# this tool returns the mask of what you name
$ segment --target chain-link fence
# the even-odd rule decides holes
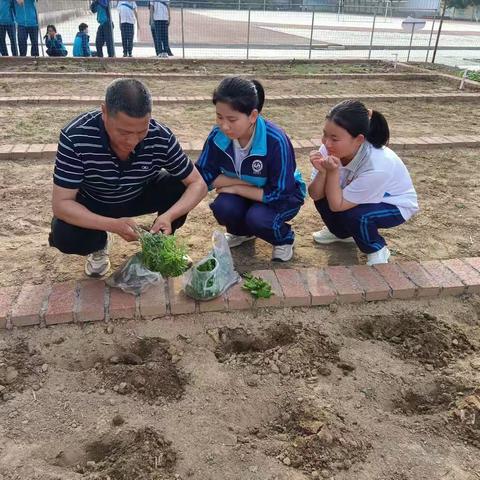
[[[81,24],[87,24],[93,55],[100,45],[110,46],[109,54],[141,57],[158,56],[173,56],[183,58],[306,59],[373,59],[429,61],[439,33],[439,0],[208,0],[159,0],[134,2],[99,0],[39,0],[36,4],[39,27],[39,43],[43,45],[46,25],[54,23],[70,56]],[[459,65],[479,58],[480,40],[480,23],[476,22],[446,19],[443,24],[436,58],[437,62]],[[107,17],[98,13],[105,4]],[[93,2],[98,7],[95,14],[90,10]],[[130,37],[130,46],[125,47],[125,37]],[[46,55],[46,48],[38,53]],[[131,6],[136,7],[134,16]],[[130,21],[132,26],[124,25]]]

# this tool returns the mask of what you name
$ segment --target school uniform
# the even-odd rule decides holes
[[[314,202],[325,224],[331,233],[342,239],[353,237],[359,249],[363,252],[369,254],[380,250],[387,244],[378,231],[379,228],[390,228],[400,225],[412,217],[419,210],[416,192],[409,173],[405,165],[399,157],[388,147],[378,148],[373,147],[369,142],[364,142],[355,156],[348,165],[340,167],[340,184],[344,199],[358,206],[342,212],[331,212],[326,198]],[[320,151],[324,156],[328,155],[326,147],[322,145]],[[315,169],[312,174],[312,179],[317,175]]]
[[[92,55],[89,44],[89,35],[85,32],[77,32],[73,45],[73,57],[91,57]]]
[[[123,0],[118,3],[117,8],[119,13],[119,17],[122,41],[123,51],[124,56],[132,56],[133,45],[134,35],[134,27],[136,19],[135,16],[135,10],[137,9],[137,5],[135,1],[127,1]]]
[[[115,56],[115,52],[113,36],[113,24],[110,17],[109,0],[97,0],[92,3],[91,8],[92,12],[97,14],[97,21],[99,25],[96,34],[96,48],[98,57],[103,57],[103,46],[106,44],[108,56],[113,57]]]
[[[12,54],[14,56],[18,56],[15,19],[13,0],[0,0],[0,56],[9,56],[6,41],[6,34],[9,37]]]
[[[167,54],[169,56],[174,56],[169,45],[169,41],[168,30],[170,21],[168,8],[169,0],[162,0],[160,1],[150,2],[150,5],[153,6],[153,35],[155,48],[157,55]]]
[[[217,126],[210,133],[196,166],[210,189],[212,189],[214,180],[221,174],[246,181],[253,186],[263,189],[263,197],[261,202],[250,200],[235,194],[220,193],[209,206],[219,224],[226,226],[227,232],[241,236],[256,236],[273,245],[291,245],[294,241],[294,232],[287,222],[295,217],[303,204],[306,192],[305,185],[296,167],[294,150],[288,137],[281,128],[259,116],[256,123],[251,146],[248,152],[240,153],[238,144],[235,151],[234,143]]]
[[[52,39],[49,35],[45,36],[45,44],[47,49],[46,52],[48,56],[52,56],[59,57],[67,56],[67,51],[63,43],[62,38],[60,34],[56,34]]]
[[[14,2],[15,12],[15,16],[18,27],[18,43],[20,56],[26,56],[27,52],[27,43],[29,37],[31,46],[31,56],[39,56],[39,47],[38,40],[39,32],[37,11],[35,6],[36,0],[25,0],[23,5],[21,5],[15,0]]]

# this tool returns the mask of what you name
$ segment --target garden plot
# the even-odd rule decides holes
[[[0,394],[0,477],[7,479],[26,478],[30,480],[131,479],[151,480],[198,479],[225,480],[308,480],[322,478],[345,480],[444,478],[473,479],[480,468],[478,414],[480,298],[473,297],[402,301],[325,307],[204,314],[115,324],[61,325],[46,329],[24,329],[0,334],[0,355],[10,372],[16,372],[18,381]],[[423,358],[401,353],[424,349],[423,331],[404,319],[422,319],[436,341],[435,355],[448,357],[448,363],[427,368]],[[183,380],[174,389],[165,368]],[[154,391],[163,382],[154,399],[141,390]],[[105,368],[118,367],[113,378]],[[142,367],[151,373],[139,373]],[[363,328],[369,323],[377,328]]]
[[[392,137],[411,137],[449,135],[477,135],[480,127],[480,120],[473,102],[460,102],[438,103],[416,100],[383,101],[376,100],[367,106],[384,113],[389,121]],[[19,105],[14,107],[3,107],[0,112],[0,143],[57,143],[60,129],[76,116],[96,108],[85,106],[45,106]],[[301,103],[297,104],[293,101],[289,104],[277,105],[267,99],[264,111],[265,117],[275,122],[284,129],[292,139],[321,138],[324,117],[336,102]],[[205,140],[215,122],[215,113],[214,106],[206,102],[199,105],[154,105],[153,117],[170,127],[181,141]]]

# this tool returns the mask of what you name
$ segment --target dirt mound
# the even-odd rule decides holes
[[[323,478],[333,476],[337,471],[350,469],[352,465],[364,460],[371,447],[370,443],[364,440],[362,432],[352,432],[347,426],[343,418],[326,408],[316,406],[309,402],[293,402],[285,405],[279,418],[266,426],[267,435],[273,440],[277,439],[281,441],[281,446],[266,453],[273,455],[284,464],[301,470],[308,473],[319,472]]]
[[[177,458],[176,452],[171,448],[171,442],[166,440],[152,428],[146,427],[136,430],[127,430],[116,433],[105,434],[100,440],[89,443],[73,452],[60,451],[54,462],[55,465],[72,469],[90,480],[129,480],[133,479],[142,480],[163,480],[174,478],[172,472],[175,466]]]
[[[39,351],[36,347],[32,347],[25,339],[18,339],[12,346],[0,347],[0,399],[6,401],[12,398],[15,392],[22,392],[26,387],[30,387],[34,390],[38,390],[40,385],[47,373],[48,367],[45,363]]]
[[[465,441],[480,449],[480,388],[477,388],[473,393],[465,397],[460,398],[456,401],[455,406],[450,416],[449,428],[452,430]]]
[[[299,324],[293,325],[279,322],[271,326],[260,330],[256,333],[240,328],[231,329],[227,327],[223,327],[218,330],[218,343],[215,354],[219,362],[233,366],[241,366],[252,365],[256,373],[262,374],[271,373],[294,376],[298,378],[305,377],[313,378],[319,375],[330,375],[330,370],[325,364],[339,361],[338,346],[331,342],[327,335],[319,332],[317,328],[312,328]]]
[[[160,338],[144,338],[136,341],[128,347],[119,348],[118,353],[112,356],[107,360],[96,365],[103,378],[105,386],[112,389],[120,394],[137,394],[148,400],[154,401],[162,398],[167,400],[178,399],[183,395],[187,380],[184,374],[177,368],[176,363],[180,357],[174,346],[170,345],[167,341]]]
[[[446,324],[434,316],[427,313],[409,312],[402,312],[397,314],[387,315],[375,315],[362,319],[357,326],[357,331],[362,338],[366,338],[386,341],[397,346],[402,357],[408,359],[414,359],[437,368],[445,366],[476,350],[468,339],[466,335],[458,326]]]

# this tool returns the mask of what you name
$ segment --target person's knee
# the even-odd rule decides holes
[[[210,205],[211,211],[212,209],[213,214],[219,223],[223,225],[230,219],[235,219],[235,213],[232,208],[232,205],[228,198],[223,195],[219,195]]]
[[[246,215],[245,221],[251,231],[253,235],[259,236],[261,234],[271,230],[273,226],[271,216],[264,210],[267,208],[262,205],[253,205],[248,211]]]
[[[48,238],[49,246],[56,248],[61,252],[65,254],[75,254],[84,256],[101,249],[105,244],[107,236],[106,232],[82,229],[62,221],[54,218],[51,225],[51,231]]]

